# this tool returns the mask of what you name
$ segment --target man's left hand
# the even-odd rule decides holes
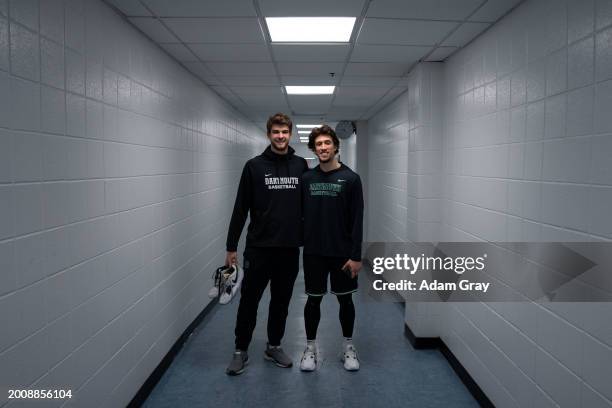
[[[362,266],[362,262],[360,262],[354,261],[349,259],[344,265],[341,269],[349,268],[351,272],[351,277],[354,278],[357,276]]]

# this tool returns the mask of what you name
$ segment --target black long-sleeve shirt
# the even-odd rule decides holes
[[[250,211],[250,221],[247,234],[246,245],[254,247],[300,247],[303,241],[301,189],[302,175],[308,168],[305,159],[294,154],[294,150],[290,146],[288,153],[284,155],[275,154],[269,145],[262,154],[251,159],[244,166],[240,181],[229,228],[226,244],[227,251],[236,251],[239,239],[247,217]]]
[[[340,168],[327,172],[322,171],[319,165],[303,175],[304,219],[304,254],[340,257],[345,257],[355,261],[361,261],[361,254],[363,214],[364,207],[362,186],[360,176],[342,163]]]

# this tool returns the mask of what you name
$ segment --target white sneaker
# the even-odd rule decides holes
[[[344,368],[349,371],[356,371],[360,369],[360,365],[354,345],[350,344],[346,345],[342,356],[342,360],[344,364]]]
[[[229,266],[221,266],[214,271],[212,277],[213,281],[213,285],[210,289],[208,293],[209,298],[213,299],[219,296],[223,273],[228,270]]]
[[[300,362],[300,371],[312,371],[316,370],[317,364],[317,357],[318,359],[316,348],[307,346],[303,354],[302,358]]]
[[[234,297],[239,290],[242,282],[244,273],[241,267],[237,265],[232,265],[232,267],[222,274],[222,282],[220,286],[220,293],[219,304],[224,305],[230,302]]]

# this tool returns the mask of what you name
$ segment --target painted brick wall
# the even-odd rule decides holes
[[[574,1],[531,0],[524,3],[474,42],[444,63],[443,152],[443,203],[441,207],[439,239],[449,241],[596,241],[612,239],[612,166],[612,117],[609,112],[612,95],[612,2],[603,0]],[[425,319],[431,320],[427,334],[438,333],[497,406],[529,406],[612,407],[612,389],[606,379],[612,378],[612,307],[608,304],[553,304],[515,303],[467,304],[421,305],[413,311],[407,306],[407,324],[416,324]],[[378,128],[386,129],[374,135],[373,146],[407,142],[392,133],[395,123],[409,121],[412,112],[406,107],[400,108],[405,95],[370,121]],[[392,234],[378,233],[376,238],[386,240],[413,236],[418,231],[398,217],[398,230]],[[612,291],[611,277],[584,276],[585,281],[597,282],[597,290]],[[391,202],[378,202],[379,215],[391,212]],[[405,173],[399,164],[389,172],[400,178]],[[409,191],[413,186],[407,181],[397,189]]]
[[[209,301],[207,295],[212,268],[223,260],[225,235],[238,178],[244,161],[262,149],[265,140],[261,129],[255,128],[103,3],[95,0],[2,0],[0,10],[0,406],[8,406],[6,388],[68,388],[74,391],[70,406],[125,406],[181,333]]]

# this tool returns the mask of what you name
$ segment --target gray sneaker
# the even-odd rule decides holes
[[[240,351],[238,350],[234,352],[232,360],[226,370],[226,374],[234,376],[241,374],[246,368],[248,364],[249,360],[248,355],[246,351]]]
[[[292,367],[292,363],[291,359],[287,356],[280,346],[271,346],[268,344],[264,353],[264,357],[266,360],[274,362],[277,366],[281,367],[286,368]]]

